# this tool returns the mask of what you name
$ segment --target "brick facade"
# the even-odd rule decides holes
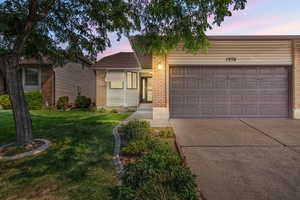
[[[96,106],[98,107],[102,107],[106,106],[106,87],[105,76],[106,72],[103,70],[97,70],[96,73]]]
[[[54,99],[54,83],[55,75],[53,70],[52,67],[43,67],[41,68],[42,72],[41,74],[42,84],[42,93],[45,104],[47,101],[48,105],[53,105],[55,104]]]
[[[153,107],[167,107],[167,81],[168,73],[167,69],[166,56],[153,55],[152,63],[153,81],[153,97],[152,101]],[[160,69],[158,69],[158,65],[160,65],[163,67]]]
[[[296,40],[294,41],[293,42],[293,78],[292,82],[293,100],[293,108],[294,118],[300,118],[300,40]]]

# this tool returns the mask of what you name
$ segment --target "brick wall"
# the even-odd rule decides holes
[[[96,105],[97,107],[101,107],[106,106],[106,87],[105,76],[106,72],[102,70],[97,70],[96,73]]]
[[[297,41],[293,41],[294,58],[293,75],[293,104],[294,118],[300,118],[300,40],[295,40]]]
[[[153,81],[153,103],[152,101],[153,107],[167,107],[167,79],[168,73],[167,75],[166,60],[166,56],[163,56],[153,55],[152,63]],[[162,69],[158,69],[158,65],[162,65]]]
[[[54,99],[54,72],[52,68],[50,67],[43,67],[41,68],[42,70],[41,76],[42,82],[42,92],[44,100],[44,102],[48,102],[49,105],[53,105],[55,104]]]

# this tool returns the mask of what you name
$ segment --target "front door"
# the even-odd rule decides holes
[[[141,94],[140,99],[141,103],[151,103],[152,101],[152,78],[150,77],[141,77]]]

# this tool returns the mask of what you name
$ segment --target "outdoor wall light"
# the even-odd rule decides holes
[[[157,66],[158,71],[159,70],[162,70],[163,68],[163,66],[160,62]]]

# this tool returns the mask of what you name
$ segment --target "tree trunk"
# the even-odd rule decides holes
[[[22,71],[19,66],[19,56],[15,54],[11,54],[2,58],[1,57],[3,64],[6,83],[7,91],[10,96],[13,111],[16,130],[16,141],[18,146],[23,146],[27,144],[32,142],[32,123],[30,115],[25,98],[22,81],[21,77]]]

